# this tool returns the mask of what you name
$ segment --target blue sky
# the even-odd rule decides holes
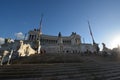
[[[28,31],[39,27],[39,24],[42,12],[44,15],[42,25],[42,33],[52,35],[58,35],[58,31],[62,33],[62,35],[68,36],[72,33],[70,32],[75,32],[81,35],[82,39],[81,39],[82,41],[84,37],[86,43],[92,43],[92,41],[91,37],[89,33],[89,29],[88,27],[87,20],[89,20],[93,33],[94,39],[95,37],[95,42],[99,43],[100,45],[102,42],[106,43],[107,47],[112,48],[114,43],[115,39],[119,39],[120,35],[120,0],[0,0],[0,37],[7,38],[9,37],[14,39],[15,37],[15,33],[21,32],[24,34],[28,32]]]

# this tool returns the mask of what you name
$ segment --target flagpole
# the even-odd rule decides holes
[[[39,38],[38,43],[38,50],[37,51],[39,55],[40,53],[41,46],[40,43],[40,36],[42,33],[41,29],[42,27],[42,21],[43,15],[42,13],[41,17],[39,30],[38,37]]]
[[[88,22],[88,23],[90,34],[92,38],[93,44],[95,44],[95,42],[92,32],[89,21]]]
[[[41,29],[42,27],[42,23],[43,13],[41,16],[40,25],[39,29],[40,33],[41,35],[42,33]]]

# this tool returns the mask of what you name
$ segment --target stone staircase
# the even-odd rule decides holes
[[[74,63],[49,63],[33,64],[18,64],[6,65],[0,66],[0,80],[120,80],[120,63],[118,62],[98,62],[93,59],[89,57],[84,57],[80,58],[85,61],[84,62]]]
[[[52,64],[53,63],[49,64],[25,64],[19,65],[21,64],[7,66],[5,65],[0,67],[0,78],[1,80],[4,79],[9,79],[14,80],[12,79],[25,80],[23,79],[31,80],[29,79],[34,80],[119,80],[120,78],[120,64],[111,64],[113,63],[105,64],[97,64],[81,63],[56,63]]]

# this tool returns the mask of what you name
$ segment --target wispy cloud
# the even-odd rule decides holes
[[[15,33],[16,38],[19,39],[24,39],[24,34],[21,32],[17,32],[19,33]]]
[[[1,37],[0,38],[0,45],[5,43],[5,39]]]

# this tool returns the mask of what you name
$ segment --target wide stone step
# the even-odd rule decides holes
[[[118,79],[118,80],[120,79],[119,75],[120,77],[120,64],[111,65],[109,64],[105,64],[101,65],[103,64],[98,65],[100,64],[97,64],[93,63],[95,64],[77,63],[72,63],[64,64],[60,63],[58,64],[34,64],[36,65],[28,64],[16,65],[4,66],[0,66],[0,79],[15,79],[24,80],[22,79],[27,80],[25,79],[30,80],[35,80],[33,79],[43,80],[113,80]]]

